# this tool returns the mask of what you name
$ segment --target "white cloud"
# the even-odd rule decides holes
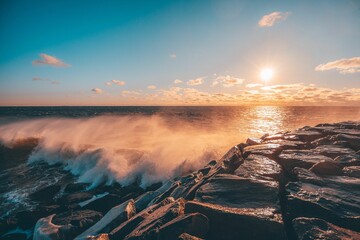
[[[263,86],[263,84],[256,83],[254,84],[248,84],[244,87],[248,88],[252,88],[259,87]]]
[[[177,55],[173,53],[174,54],[170,54],[169,57],[173,59],[176,59],[177,57]]]
[[[155,85],[150,85],[146,88],[153,90],[157,88]]]
[[[102,89],[98,88],[94,88],[90,90],[96,94],[100,94],[104,91]]]
[[[231,87],[237,85],[239,85],[243,83],[244,79],[241,79],[233,76],[227,75],[225,76],[219,76],[215,78],[212,84],[212,86],[214,86],[218,84],[222,84],[222,86],[227,87]]]
[[[203,84],[204,80],[204,78],[202,77],[198,77],[200,78],[193,79],[188,81],[187,84],[187,85],[192,86],[199,85]]]
[[[262,27],[270,27],[274,25],[275,23],[283,21],[289,16],[290,12],[273,12],[267,15],[264,15],[258,23],[259,26]]]
[[[337,70],[339,73],[344,74],[348,74],[360,72],[360,57],[356,57],[352,58],[346,59],[345,58],[337,60],[323,64],[318,65],[315,69],[317,71]]]
[[[113,83],[119,86],[124,86],[125,84],[125,82],[124,81],[116,80],[112,80],[112,84]]]
[[[32,62],[34,66],[35,65],[48,65],[56,67],[69,67],[70,65],[66,63],[65,63],[61,60],[53,56],[48,55],[44,53],[39,54],[39,55],[41,59],[35,60]]]
[[[110,86],[112,85],[112,82],[105,82],[105,85]]]
[[[183,83],[183,81],[178,79],[176,79],[175,81],[174,79],[174,84],[179,84]]]
[[[136,91],[135,91],[124,90],[121,92],[123,96],[130,95],[140,95],[140,93]]]

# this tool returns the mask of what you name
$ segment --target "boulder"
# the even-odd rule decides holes
[[[55,195],[60,191],[61,187],[60,185],[53,185],[42,188],[31,194],[30,195],[29,197],[33,200],[41,202],[47,202],[52,201]]]
[[[269,144],[262,144],[250,146],[244,148],[244,158],[251,154],[262,155],[266,156],[273,159],[276,156],[280,153],[281,149],[281,145],[268,143]]]
[[[313,150],[314,152],[314,153],[323,155],[329,157],[333,159],[339,156],[353,154],[355,154],[355,151],[351,149],[347,148],[337,145],[320,145]]]
[[[98,211],[104,214],[108,212],[111,208],[123,202],[120,196],[113,194],[104,193],[99,195],[93,196],[93,198],[88,200],[84,202],[79,203],[80,206],[85,209],[89,209],[93,210]]]
[[[185,202],[182,198],[178,200],[173,202],[166,205],[162,206],[151,213],[141,222],[135,228],[131,233],[127,235],[125,239],[131,240],[138,239],[156,239],[159,233],[159,229],[164,225],[179,216],[184,214],[184,206]],[[166,229],[164,233],[166,237]]]
[[[254,138],[249,138],[246,140],[246,144],[251,145],[257,145],[262,143],[262,139]]]
[[[181,234],[178,238],[178,240],[204,240],[204,239],[193,236],[187,233],[185,233]]]
[[[309,169],[310,168],[315,164],[322,161],[333,161],[332,159],[323,155],[316,153],[312,150],[285,150],[275,159],[287,172],[291,172],[293,168],[298,167]]]
[[[161,226],[158,230],[157,238],[158,240],[163,239],[163,240],[176,239],[183,233],[187,233],[200,238],[205,238],[208,231],[209,230],[209,226],[207,217],[202,214],[198,213],[190,213],[192,214],[187,214],[179,216],[176,218]]]
[[[82,183],[70,183],[67,185],[66,186],[64,190],[64,193],[71,193],[85,191],[86,189],[89,185],[90,184]]]
[[[94,236],[101,233],[108,233],[117,226],[124,222],[130,218],[135,214],[135,205],[133,200],[129,200],[129,201],[123,203],[119,205],[114,207],[105,214],[103,218],[100,220],[94,225],[76,237],[75,239],[79,240],[82,239],[86,239],[88,235],[89,236]]]
[[[357,231],[360,231],[360,179],[344,176],[323,176],[321,177],[305,169],[298,168],[294,170],[296,172],[298,180],[297,182],[291,182],[286,185],[287,197],[287,209],[293,218],[300,217],[306,217],[321,218],[334,224]]]
[[[235,171],[235,175],[247,178],[271,178],[279,181],[281,177],[282,173],[282,169],[280,165],[276,162],[265,156],[252,154],[247,157],[242,165]]]
[[[52,218],[56,215],[54,214],[47,217],[39,219],[36,224],[34,230],[33,236],[33,240],[54,240],[63,239],[64,236],[61,235],[60,228],[66,229],[68,227],[70,228],[71,226],[62,226],[56,225],[52,223]]]
[[[332,136],[331,139],[333,139],[335,141],[345,141],[349,147],[356,151],[360,150],[360,136],[356,136],[344,134],[337,134],[339,135]]]
[[[302,130],[298,130],[292,133],[292,135],[294,135],[303,142],[311,142],[324,136],[324,134],[318,131]]]
[[[348,167],[344,167],[343,170],[343,174],[350,177],[360,178],[360,166],[350,166]]]
[[[286,236],[283,223],[280,214],[275,214],[272,208],[229,208],[224,206],[193,201],[190,201],[185,204],[185,213],[200,213],[206,216],[209,220],[209,230],[206,239],[211,240],[250,239],[286,239]]]
[[[341,165],[346,166],[360,166],[360,154],[351,154],[349,155],[343,155],[335,158],[334,161],[341,164]]]
[[[92,198],[93,196],[93,194],[89,192],[75,192],[77,193],[72,193],[64,196],[59,199],[58,202],[63,205],[69,205],[77,203],[83,202]]]
[[[322,161],[313,165],[309,170],[319,175],[342,175],[343,173],[341,164],[337,163],[333,161]]]
[[[308,147],[308,144],[304,142],[300,141],[293,141],[281,139],[277,139],[279,140],[267,140],[262,143],[271,144],[279,144],[283,150],[290,149],[297,149],[302,148],[304,149]]]
[[[334,239],[360,239],[360,233],[345,229],[327,222],[321,219],[315,218],[308,218],[302,217],[300,218],[295,218],[292,222],[294,229],[296,235],[299,240],[303,240]]]

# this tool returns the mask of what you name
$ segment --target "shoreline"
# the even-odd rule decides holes
[[[1,223],[0,233],[20,239],[27,239],[33,234],[33,239],[197,239],[315,239],[321,236],[329,238],[338,237],[360,238],[360,122],[343,122],[331,124],[319,124],[314,127],[305,127],[289,132],[266,135],[260,138],[248,138],[246,143],[241,143],[231,149],[218,161],[212,160],[203,168],[182,177],[161,184],[155,184],[144,190],[135,186],[122,187],[116,184],[88,191],[85,184],[69,184],[65,186],[53,185],[40,190],[31,196],[39,201],[39,208],[33,211],[23,211],[14,218]],[[33,233],[10,232],[19,227],[29,231],[33,229]],[[62,191],[62,196],[57,199],[56,195]]]

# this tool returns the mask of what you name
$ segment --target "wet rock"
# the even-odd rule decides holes
[[[276,160],[287,172],[291,172],[293,168],[298,167],[309,169],[310,168],[315,164],[322,161],[332,161],[332,159],[323,155],[316,153],[312,150],[284,150],[279,156]]]
[[[360,239],[360,233],[345,229],[327,222],[321,219],[315,218],[307,218],[301,217],[303,218],[297,218],[293,220],[293,224],[296,235],[299,240],[303,240],[332,239]]]
[[[185,232],[194,236],[198,237],[205,238],[206,235],[209,229],[209,225],[207,217],[202,214],[198,213],[188,214],[182,215],[176,218],[161,226],[158,230],[157,239],[162,239],[166,240],[171,239],[175,239],[183,233]]]
[[[96,236],[91,236],[87,237],[87,240],[110,240],[109,236],[107,235],[109,234],[100,234]]]
[[[30,198],[36,201],[47,202],[52,201],[55,195],[60,191],[61,187],[60,185],[51,185],[53,186],[49,186],[36,191],[29,196]]]
[[[235,175],[247,178],[271,178],[279,181],[281,177],[282,171],[281,166],[273,160],[267,157],[260,155],[250,154],[246,159],[242,165],[235,171]]]
[[[339,135],[332,136],[331,139],[335,141],[345,141],[349,147],[356,151],[360,150],[360,137],[358,136],[349,135],[345,134],[337,134]]]
[[[321,132],[315,131],[301,130],[299,130],[292,133],[294,135],[303,142],[311,142],[324,136]]]
[[[343,170],[344,175],[351,177],[360,178],[360,166],[350,166],[348,167],[344,167]]]
[[[62,197],[58,200],[59,203],[63,205],[70,205],[75,203],[79,203],[90,199],[93,197],[93,194],[89,192],[78,192],[76,193],[72,193],[68,195],[66,195]]]
[[[343,173],[341,164],[331,161],[321,161],[312,166],[309,170],[319,175],[342,175]]]
[[[93,210],[98,211],[104,214],[108,212],[111,208],[123,202],[121,198],[121,197],[118,196],[114,194],[106,194],[105,196],[101,196],[90,202],[82,207],[86,209],[90,209]]]
[[[333,159],[339,156],[353,154],[355,154],[355,151],[351,149],[336,145],[320,145],[313,150],[315,153],[323,155],[329,157]]]
[[[159,233],[159,229],[167,223],[179,216],[184,214],[184,206],[185,202],[182,198],[176,201],[163,206],[157,209],[147,216],[131,233],[127,235],[125,239],[131,240],[136,239],[156,239]],[[166,230],[164,230],[164,234],[166,234]]]
[[[0,236],[0,240],[24,240],[28,239],[28,236],[24,233],[8,233],[10,234],[6,234],[2,236]]]
[[[136,199],[135,203],[136,211],[139,212],[146,208],[152,200],[156,198],[159,194],[159,192],[154,191],[151,191],[147,192],[142,195],[137,199]]]
[[[220,174],[211,179],[210,181],[199,188],[196,193],[195,199],[202,202],[220,205],[225,207],[242,208],[272,208],[274,212],[278,212],[280,208],[278,204],[279,202],[278,196],[279,186],[276,181],[271,181],[240,177],[238,176],[227,174]]]
[[[269,158],[273,158],[279,154],[281,150],[281,145],[277,144],[259,144],[261,145],[257,145],[249,146],[244,148],[244,158],[251,154],[262,155],[269,157]]]
[[[341,165],[346,166],[360,166],[360,155],[358,154],[352,154],[348,155],[343,155],[335,158],[334,161],[341,164]]]
[[[49,239],[54,240],[63,239],[67,239],[62,234],[60,231],[60,227],[64,229],[62,230],[66,232],[66,229],[71,227],[70,225],[68,226],[62,226],[56,225],[52,223],[52,218],[56,215],[54,214],[47,217],[39,219],[36,224],[34,229],[33,240],[38,240]]]
[[[174,203],[176,201],[172,198],[170,197],[157,204],[155,204],[149,207],[138,213],[127,221],[119,225],[119,226],[112,230],[110,234],[109,233],[110,239],[123,239],[129,234],[143,221],[151,214],[158,209],[166,205]]]
[[[249,138],[246,140],[246,144],[251,145],[257,145],[262,143],[262,139],[254,138]]]
[[[343,176],[326,176],[321,177],[305,169],[296,169],[298,181],[296,182],[291,182],[286,185],[288,209],[293,218],[300,217],[308,217],[321,218],[334,224],[357,231],[360,231],[360,179]]]
[[[71,183],[67,185],[64,190],[65,193],[69,193],[80,192],[86,190],[87,186],[89,185],[85,183]]]
[[[335,134],[342,134],[351,135],[355,136],[360,137],[360,130],[358,129],[333,129],[335,130],[328,131],[328,133]]]
[[[185,233],[181,234],[178,238],[178,240],[204,240],[201,238],[199,238],[191,235],[187,233]]]
[[[129,201],[123,203],[119,205],[114,207],[101,218],[97,223],[75,238],[76,239],[80,240],[81,239],[86,239],[87,236],[94,236],[101,233],[108,233],[117,226],[124,222],[130,218],[135,214],[135,205],[133,200],[129,200]]]
[[[304,149],[308,147],[308,144],[304,142],[298,141],[294,141],[279,139],[281,140],[272,140],[264,141],[264,143],[271,144],[279,144],[283,150],[290,149],[297,149],[302,148]]]
[[[218,205],[202,203],[195,201],[190,201],[185,204],[185,213],[200,213],[206,216],[209,220],[209,231],[206,238],[210,240],[235,239],[286,239],[286,235],[284,230],[284,226],[280,214],[275,214],[272,208],[230,208]]]

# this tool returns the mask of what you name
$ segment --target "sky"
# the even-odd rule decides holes
[[[75,1],[1,0],[0,8],[0,106],[103,105],[329,105],[360,106],[360,0],[330,0],[276,1],[194,0],[150,1],[144,0],[108,1],[79,0]]]

